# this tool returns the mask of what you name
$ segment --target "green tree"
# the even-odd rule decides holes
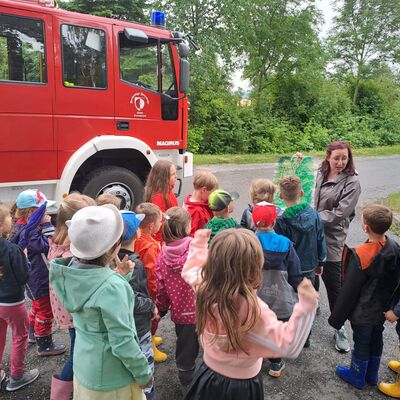
[[[69,1],[60,1],[60,7],[68,10],[82,13],[95,15],[99,16],[139,22],[144,22],[144,9],[147,7],[146,0],[73,0]]]
[[[399,61],[400,45],[399,27],[400,23],[400,2],[391,0],[342,0],[337,7],[338,16],[334,18],[334,25],[329,41],[337,66],[352,75],[354,80],[354,86],[352,96],[353,103],[357,104],[361,80],[366,78],[368,71],[368,64],[374,61],[389,62]]]
[[[318,36],[314,26],[317,20],[318,14],[311,1],[289,0],[241,0],[242,7],[238,7],[236,33],[238,50],[245,60],[244,71],[245,77],[249,78],[254,89],[257,107],[260,111],[266,87],[283,78],[298,72],[309,62],[305,61],[307,59],[319,64],[318,60],[322,54]]]

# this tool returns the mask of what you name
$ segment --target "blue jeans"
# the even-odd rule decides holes
[[[154,373],[154,357],[152,345],[152,338],[151,333],[150,331],[141,337],[139,337],[139,346],[141,350],[146,357],[148,361],[149,366],[153,373]],[[151,400],[155,399],[155,390],[154,386],[152,386],[143,390],[147,400]]]
[[[59,379],[63,381],[72,381],[73,379],[73,354],[75,342],[75,330],[76,329],[73,328],[69,329],[70,341],[70,355],[63,368],[60,374]]]
[[[372,357],[379,357],[382,355],[383,345],[383,332],[384,328],[383,324],[373,326],[357,325],[351,324],[353,329],[354,351],[354,357],[360,360],[367,361]]]

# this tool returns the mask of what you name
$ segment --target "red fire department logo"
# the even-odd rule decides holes
[[[143,93],[142,92],[138,93],[135,93],[131,98],[130,103],[134,105],[137,114],[143,114],[143,110],[145,107],[145,106],[149,104],[149,100],[147,96]]]

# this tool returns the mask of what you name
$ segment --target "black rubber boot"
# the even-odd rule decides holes
[[[36,338],[34,332],[34,326],[31,326],[30,324],[29,329],[28,343],[33,344],[37,343],[36,342]]]
[[[64,353],[66,350],[66,346],[62,344],[56,344],[53,342],[52,335],[50,335],[41,337],[36,336],[36,341],[38,346],[37,350],[37,354],[40,356],[49,356],[58,355]]]

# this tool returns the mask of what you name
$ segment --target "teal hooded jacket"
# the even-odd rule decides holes
[[[134,301],[132,289],[124,277],[120,276],[107,267],[89,268],[74,268],[70,266],[71,258],[51,260],[50,277],[51,284],[65,308],[72,314],[76,333],[76,339],[74,353],[74,375],[83,386],[91,390],[100,391],[110,391],[124,387],[136,381],[140,384],[147,384],[152,374],[146,358],[139,347],[133,315]]]

